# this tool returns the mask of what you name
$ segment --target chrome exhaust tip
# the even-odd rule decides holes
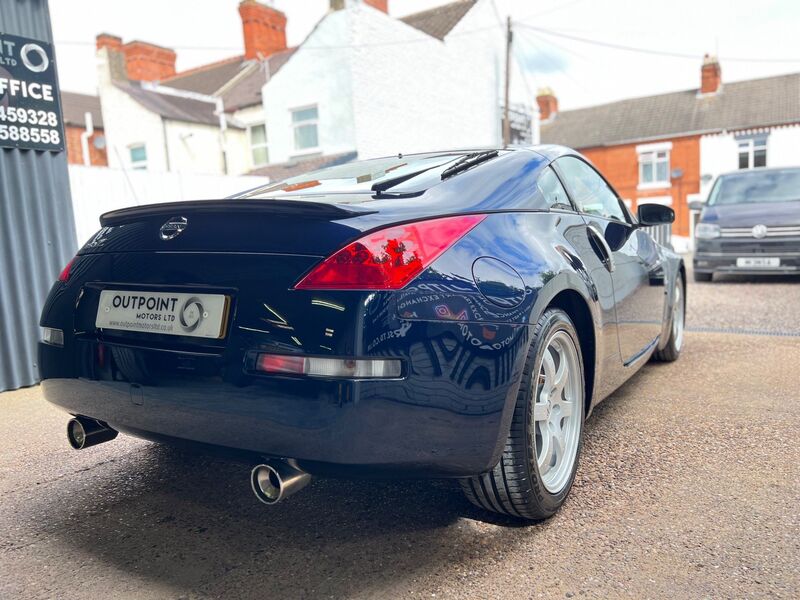
[[[256,465],[251,472],[251,486],[257,498],[265,504],[272,505],[286,498],[300,490],[310,483],[311,478],[309,474],[281,461],[276,461],[271,463]]]
[[[67,425],[67,438],[70,444],[76,451],[115,439],[119,435],[117,431],[95,420],[81,417],[77,417],[70,420]]]

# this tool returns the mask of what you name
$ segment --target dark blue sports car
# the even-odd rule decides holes
[[[545,519],[561,506],[575,478],[585,419],[594,407],[651,358],[674,361],[682,350],[686,275],[681,257],[653,240],[644,227],[673,222],[673,210],[660,205],[641,205],[635,218],[600,174],[579,154],[563,147],[541,146],[529,149],[458,151],[396,156],[336,166],[249,191],[230,199],[141,206],[103,214],[100,231],[84,246],[54,284],[42,314],[41,373],[46,398],[72,414],[67,437],[76,449],[113,439],[119,431],[157,441],[194,443],[243,451],[261,462],[252,471],[252,488],[262,501],[273,504],[302,487],[314,476],[459,478],[469,500],[486,509],[526,519]]]

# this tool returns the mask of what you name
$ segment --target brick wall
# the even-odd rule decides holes
[[[673,144],[670,153],[670,172],[680,168],[683,172],[681,179],[672,179],[669,186],[656,189],[639,189],[639,169],[637,143],[625,144],[609,147],[582,149],[581,151],[605,176],[623,199],[630,200],[635,211],[638,203],[648,198],[670,196],[672,200],[671,207],[676,211],[676,220],[673,226],[673,234],[681,236],[689,236],[689,212],[687,204],[687,195],[700,192],[700,136],[687,136],[668,140]]]
[[[73,126],[65,126],[65,133],[68,164],[83,164],[83,156],[81,142],[81,135],[85,132],[84,128]],[[103,130],[95,130],[94,134],[89,138],[89,149],[91,166],[108,166],[107,154],[105,148],[101,149],[97,149],[93,143],[96,138],[103,135]]]

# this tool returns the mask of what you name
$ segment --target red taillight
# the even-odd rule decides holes
[[[70,277],[71,271],[72,266],[76,258],[74,258],[69,261],[60,274],[58,278],[59,281],[66,283]]]
[[[301,356],[275,355],[270,354],[259,354],[256,366],[258,370],[270,373],[279,373],[302,374],[304,373],[305,358]]]
[[[373,232],[346,246],[320,263],[296,285],[296,289],[386,290],[400,289],[426,268],[440,255],[484,219],[486,215],[464,215],[410,223]]]

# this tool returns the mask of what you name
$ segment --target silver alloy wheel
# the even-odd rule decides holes
[[[536,459],[540,478],[546,489],[553,494],[560,492],[570,480],[580,439],[583,383],[577,350],[571,336],[562,329],[554,333],[547,342],[541,363],[533,408]]]
[[[675,286],[672,323],[672,335],[674,342],[675,350],[680,351],[682,344],[684,333],[685,318],[684,311],[683,288],[682,281],[679,276]]]

